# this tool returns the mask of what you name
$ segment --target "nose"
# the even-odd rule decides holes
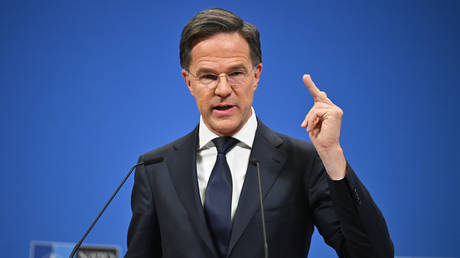
[[[215,90],[215,94],[222,97],[226,97],[231,94],[232,90],[232,88],[230,84],[228,82],[228,78],[226,74],[221,74],[220,76],[219,74],[219,79],[216,86]]]

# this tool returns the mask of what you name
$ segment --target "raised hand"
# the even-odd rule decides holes
[[[314,101],[314,105],[309,111],[301,125],[301,127],[306,128],[310,138],[325,166],[327,172],[331,179],[337,180],[342,179],[345,175],[346,161],[340,143],[340,133],[343,111],[330,100],[325,92],[319,90],[309,75],[304,75],[303,80]]]

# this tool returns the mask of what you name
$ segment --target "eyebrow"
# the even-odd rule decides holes
[[[232,66],[227,69],[227,71],[238,70],[238,69],[242,69],[246,72],[248,71],[245,65],[241,63]],[[198,75],[202,73],[218,73],[213,69],[204,67],[199,69],[198,70],[196,73]]]

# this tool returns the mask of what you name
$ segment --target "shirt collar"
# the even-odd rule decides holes
[[[257,121],[254,109],[251,106],[252,113],[250,117],[243,127],[236,133],[232,137],[239,140],[239,144],[241,143],[244,147],[248,148],[252,148],[253,143],[257,127]],[[212,147],[215,145],[211,141],[219,136],[214,133],[208,129],[203,120],[202,116],[200,116],[199,131],[199,150],[206,148]]]

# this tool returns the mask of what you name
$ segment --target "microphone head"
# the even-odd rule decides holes
[[[255,166],[259,166],[260,162],[256,159],[250,159],[249,162],[250,164]]]
[[[161,162],[165,159],[163,157],[153,156],[145,156],[143,163],[145,166],[148,165],[154,164],[157,163]]]

